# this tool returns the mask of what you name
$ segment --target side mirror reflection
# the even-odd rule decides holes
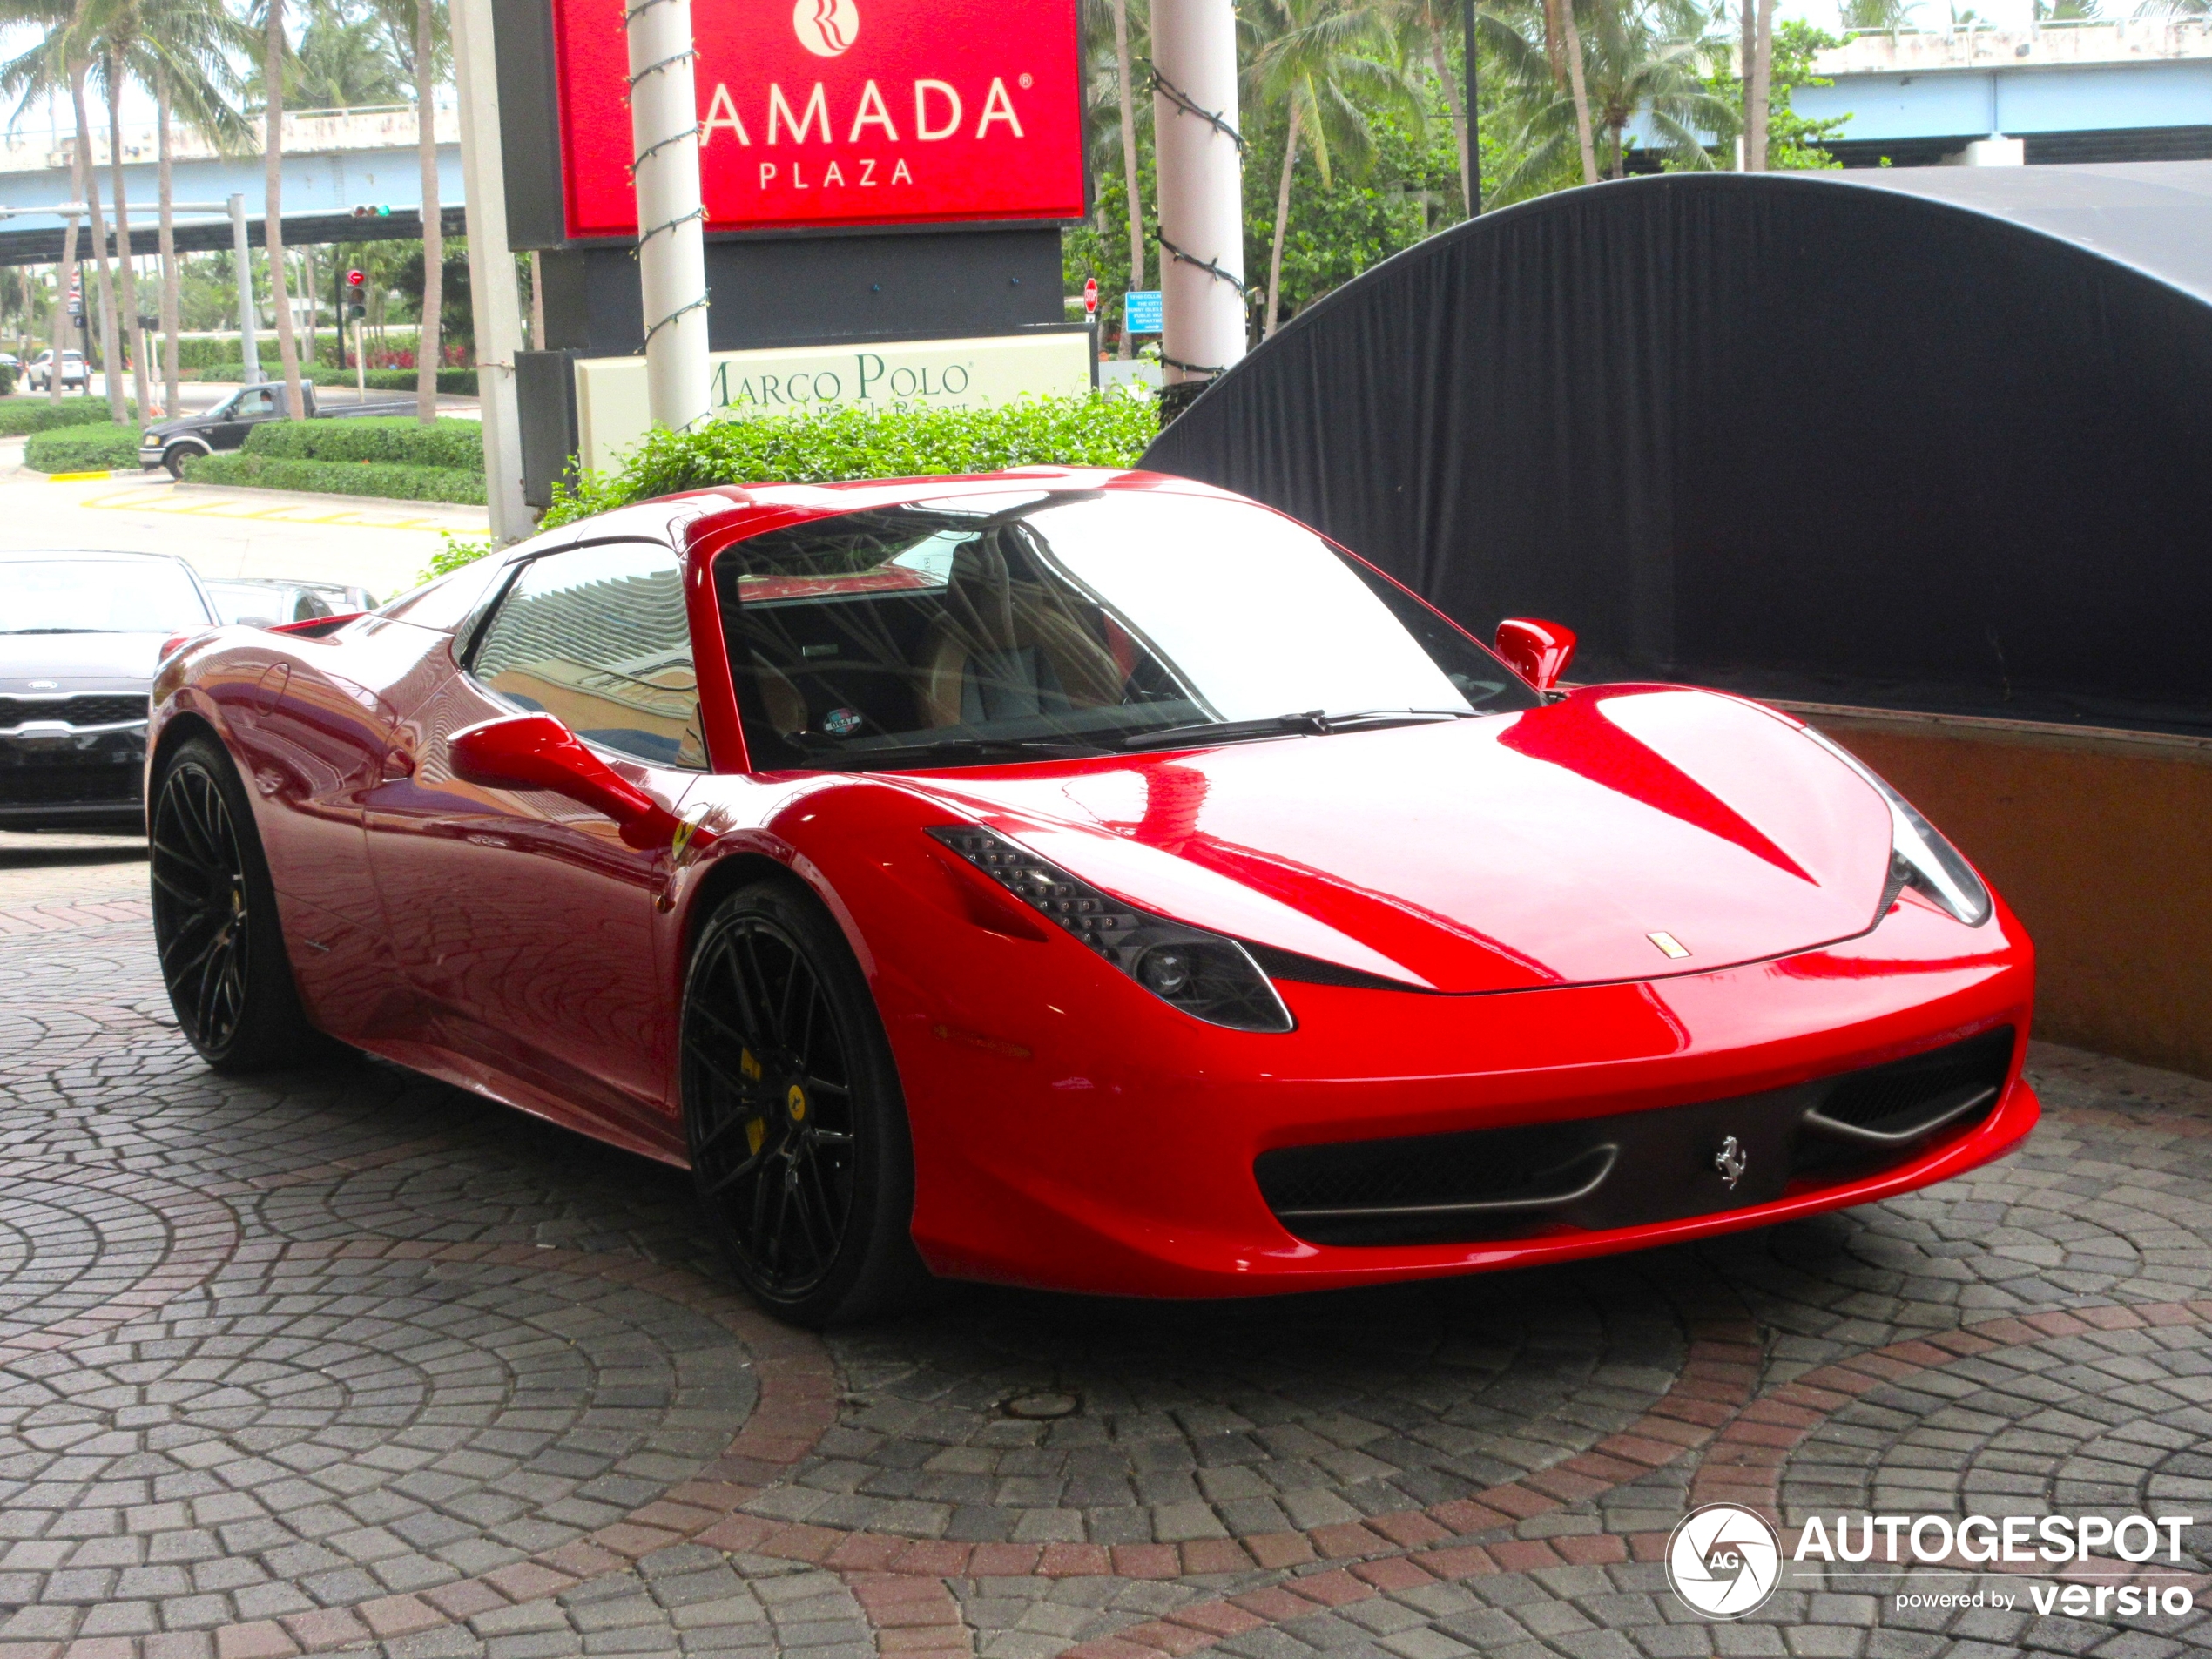
[[[1507,618],[1499,624],[1495,636],[1495,650],[1507,663],[1542,693],[1553,691],[1574,658],[1577,643],[1575,633],[1562,624],[1537,619]]]
[[[554,716],[540,712],[496,719],[455,732],[448,742],[454,774],[465,782],[490,789],[543,789],[574,800],[616,821],[625,844],[642,850],[669,842],[677,826],[678,819],[644,792],[624,780],[580,741]]]

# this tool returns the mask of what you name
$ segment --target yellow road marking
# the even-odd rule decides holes
[[[78,471],[53,473],[46,475],[48,482],[74,482],[104,480],[113,476],[111,470],[97,470]]]
[[[368,516],[361,509],[344,509],[328,512],[319,503],[277,503],[254,509],[247,502],[229,498],[199,499],[174,497],[166,486],[139,486],[123,491],[88,498],[78,504],[98,509],[369,529],[431,532],[458,528],[452,521],[410,517]],[[110,477],[112,474],[74,475],[93,478]],[[54,475],[58,479],[73,475]]]

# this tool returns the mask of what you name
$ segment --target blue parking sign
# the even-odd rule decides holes
[[[1159,334],[1163,331],[1161,291],[1132,291],[1125,293],[1124,327],[1131,334]]]

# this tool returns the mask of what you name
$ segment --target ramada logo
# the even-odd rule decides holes
[[[854,0],[797,0],[792,15],[793,30],[800,44],[811,53],[824,57],[837,57],[851,48],[857,39],[860,21]]]
[[[1685,1516],[1670,1534],[1666,1556],[1667,1578],[1678,1598],[1693,1611],[1713,1620],[1735,1620],[1755,1611],[1771,1596],[1780,1579],[1782,1557],[1779,1537],[1771,1525],[1756,1511],[1731,1503],[1715,1503],[1698,1507]]]

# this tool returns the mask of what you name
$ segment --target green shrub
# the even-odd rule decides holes
[[[11,395],[15,390],[17,370],[10,366],[0,364],[0,397]]]
[[[109,423],[110,416],[106,400],[67,395],[57,404],[50,401],[42,394],[35,399],[18,400],[0,407],[0,436],[23,435],[64,427]],[[135,415],[135,406],[126,402],[126,415]]]
[[[127,468],[135,471],[138,466],[138,431],[136,427],[102,423],[98,425],[78,424],[32,434],[26,446],[25,464],[34,470],[51,474]]]
[[[302,364],[301,379],[322,388],[354,388],[360,384],[355,369],[338,368],[333,363]],[[416,388],[416,372],[412,369],[371,369],[365,373],[366,386],[369,390],[412,393]],[[475,396],[479,387],[475,368],[444,368],[438,372],[438,389],[442,394]],[[242,361],[233,360],[203,368],[196,377],[202,381],[236,382],[243,380],[245,370]],[[282,380],[274,365],[266,359],[261,362],[265,376],[272,383]]]
[[[486,500],[484,475],[453,469],[361,462],[350,462],[308,460],[238,452],[192,457],[183,465],[185,482],[347,495],[396,500],[439,502],[482,505]]]
[[[242,353],[239,336],[234,333],[210,337],[180,339],[178,342],[179,370],[187,373],[214,368],[241,365]],[[381,343],[372,339],[372,349],[412,349],[418,334],[412,326],[389,329]],[[273,334],[260,334],[257,338],[257,356],[273,379],[278,350]],[[338,354],[334,334],[320,330],[316,336],[315,356],[326,368]],[[304,350],[306,343],[304,334],[300,341]]]
[[[249,454],[305,460],[350,462],[368,462],[453,469],[482,474],[484,469],[482,423],[471,420],[445,419],[426,429],[412,416],[364,416],[300,421],[278,421],[255,425],[248,434],[244,448]]]
[[[608,471],[585,471],[556,485],[554,502],[540,525],[550,528],[634,502],[718,484],[774,482],[806,482],[991,472],[1026,465],[1130,467],[1158,432],[1155,404],[1116,393],[1079,396],[1026,397],[1006,404],[965,409],[896,405],[847,408],[817,416],[730,418],[684,435],[657,428]]]

